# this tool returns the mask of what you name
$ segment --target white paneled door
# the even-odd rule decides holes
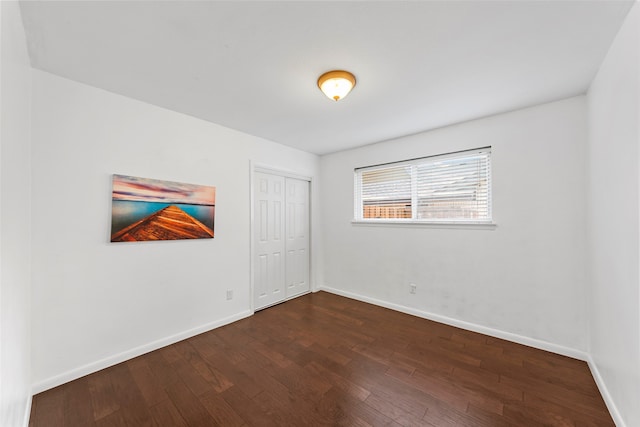
[[[254,172],[254,222],[253,226],[254,300],[254,307],[257,310],[281,302],[289,298],[309,291],[309,182],[302,180],[261,172]]]
[[[310,291],[309,276],[309,182],[290,178],[285,178],[286,196],[286,244],[286,273],[285,277],[286,289],[286,296],[289,297]]]

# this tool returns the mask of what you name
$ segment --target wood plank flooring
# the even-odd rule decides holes
[[[144,355],[34,396],[30,422],[31,427],[80,426],[386,426],[615,426],[585,362],[407,315],[320,291],[259,312],[254,316]]]

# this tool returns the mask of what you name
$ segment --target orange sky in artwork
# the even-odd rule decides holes
[[[215,198],[216,188],[212,186],[207,186],[135,177],[113,174],[113,191],[112,196],[113,200],[123,200],[153,202],[170,203],[196,204],[201,205],[215,205]]]

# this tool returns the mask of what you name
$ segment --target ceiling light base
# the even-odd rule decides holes
[[[337,101],[346,97],[355,86],[356,82],[355,76],[350,72],[342,70],[335,70],[324,73],[320,76],[317,83],[321,91],[330,99]]]

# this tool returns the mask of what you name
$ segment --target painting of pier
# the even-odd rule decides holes
[[[215,216],[215,187],[181,183],[120,175],[113,175],[111,242],[214,238]]]

